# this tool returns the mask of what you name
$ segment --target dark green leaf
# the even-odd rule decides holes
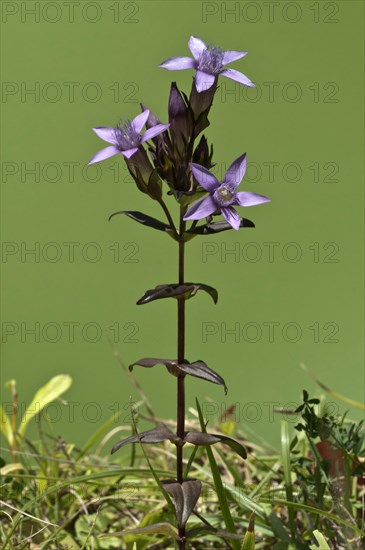
[[[132,371],[134,366],[138,365],[147,368],[151,368],[159,364],[163,364],[172,375],[177,376],[185,376],[186,374],[220,385],[224,386],[225,392],[227,394],[227,388],[224,379],[217,373],[206,365],[206,363],[200,360],[190,363],[186,361],[182,364],[178,364],[176,360],[163,359],[159,358],[143,358],[134,363],[129,366],[129,370]]]
[[[186,283],[182,285],[176,284],[169,284],[159,285],[153,289],[146,291],[142,298],[137,301],[137,305],[142,305],[158,299],[169,298],[179,298],[188,299],[196,294],[200,290],[207,292],[212,298],[215,304],[216,302],[217,304],[218,296],[217,290],[210,286],[199,283]]]
[[[181,439],[177,436],[163,424],[159,424],[159,425],[152,429],[127,438],[115,444],[111,450],[111,454],[114,453],[125,445],[131,443],[136,443],[138,442],[150,444],[159,443],[168,440],[176,444],[182,444]]]
[[[241,458],[246,459],[247,457],[247,452],[244,446],[236,441],[226,436],[217,434],[210,434],[202,432],[187,432],[184,437],[184,441],[191,443],[195,445],[211,445],[220,442],[225,444],[231,447]]]
[[[179,376],[179,371],[176,360],[172,360],[159,358],[143,358],[128,366],[129,370],[132,371],[134,366],[141,366],[147,368],[151,368],[159,364],[163,364],[172,375]]]
[[[163,485],[165,489],[173,498],[179,527],[184,527],[196,504],[201,493],[202,483],[196,479],[189,479],[183,481],[181,484],[175,481],[163,481]]]
[[[233,229],[231,225],[224,221],[219,221],[217,222],[209,223],[195,227],[187,231],[185,233],[198,235],[199,234],[203,235],[214,234],[225,231]],[[241,217],[240,228],[247,227],[255,227],[254,223],[250,220]]]
[[[224,386],[225,393],[226,395],[228,390],[223,378],[217,373],[213,370],[208,367],[205,362],[199,360],[192,363],[185,363],[179,365],[179,369],[185,373],[195,377],[209,381],[216,384]]]
[[[138,222],[142,224],[153,228],[157,230],[164,231],[168,232],[172,230],[169,225],[143,213],[136,211],[117,211],[110,215],[109,220],[113,217],[120,214],[125,215]]]

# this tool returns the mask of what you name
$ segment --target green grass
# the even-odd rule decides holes
[[[313,431],[313,420],[317,430],[324,420],[316,414],[324,405],[312,406],[311,436],[305,431],[290,433],[288,423],[282,424],[281,451],[277,454],[264,442],[256,443],[234,424],[233,418],[217,419],[215,425],[206,427],[198,402],[196,410],[191,410],[187,422],[188,430],[210,432],[233,436],[248,449],[248,457],[245,461],[226,445],[220,444],[204,447],[186,444],[184,448],[185,470],[189,477],[201,480],[203,487],[202,494],[187,524],[188,549],[202,550],[206,548],[259,549],[359,549],[364,547],[364,502],[362,428],[343,418],[333,420],[332,435],[345,456],[344,472],[330,473],[330,465],[319,456]],[[22,438],[16,430],[16,419],[11,418],[3,423],[3,434],[10,444],[1,448],[1,503],[0,530],[1,548],[9,550],[35,549],[40,550],[122,549],[133,550],[176,548],[177,529],[174,508],[160,481],[173,478],[176,465],[175,448],[171,443],[155,444],[134,444],[111,457],[109,453],[115,437],[116,422],[108,422],[81,448],[50,434],[46,423],[40,424],[38,441],[29,442],[24,431]],[[150,404],[147,411],[142,399],[138,415],[155,426]],[[125,426],[122,436],[128,437],[139,426]],[[165,423],[173,429],[174,421],[166,419]]]

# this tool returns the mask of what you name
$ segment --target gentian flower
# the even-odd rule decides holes
[[[188,43],[188,47],[193,55],[193,59],[188,57],[177,57],[169,58],[158,66],[170,70],[196,69],[195,82],[196,88],[199,93],[212,87],[216,79],[220,75],[225,76],[243,85],[250,87],[256,86],[250,80],[250,79],[240,72],[233,69],[224,69],[225,65],[241,58],[245,56],[248,52],[242,51],[224,51],[219,48],[205,44],[199,37],[191,36]]]
[[[92,130],[102,139],[112,145],[101,150],[94,155],[88,164],[92,164],[106,159],[118,153],[120,153],[128,159],[136,153],[140,145],[146,141],[165,131],[169,126],[169,124],[158,124],[148,129],[141,136],[141,131],[147,120],[151,112],[147,109],[132,120],[119,124],[115,127],[97,127]]]
[[[227,222],[237,231],[240,227],[241,219],[233,206],[237,205],[246,207],[265,203],[270,201],[270,199],[259,194],[248,192],[236,192],[236,189],[241,181],[246,171],[246,153],[236,159],[228,169],[221,183],[215,176],[200,164],[190,163],[191,170],[195,178],[204,189],[209,192],[209,195],[199,200],[191,206],[184,217],[184,220],[198,220],[207,217],[215,212],[220,210]]]

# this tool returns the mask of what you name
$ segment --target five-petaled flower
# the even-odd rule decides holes
[[[236,192],[236,189],[241,181],[246,171],[246,152],[233,162],[226,172],[222,182],[219,182],[215,176],[200,164],[190,163],[191,170],[195,178],[204,189],[209,192],[209,195],[199,200],[191,206],[184,217],[184,220],[198,220],[207,217],[220,210],[227,222],[237,231],[240,227],[241,218],[233,207],[235,205],[248,207],[268,202],[272,199],[255,193],[247,192]]]
[[[225,76],[243,85],[250,87],[255,86],[250,79],[240,72],[230,68],[224,69],[225,65],[246,56],[247,52],[243,51],[224,51],[219,48],[205,44],[199,37],[191,36],[188,43],[188,47],[193,55],[194,59],[187,57],[177,57],[169,58],[158,66],[170,70],[196,69],[195,82],[196,88],[199,93],[210,88],[214,83],[216,79],[219,75]]]
[[[158,124],[148,129],[141,136],[141,131],[147,120],[150,113],[148,109],[135,117],[132,121],[127,121],[114,127],[100,127],[92,128],[96,135],[111,145],[97,152],[87,164],[92,164],[106,159],[118,153],[120,153],[127,158],[129,158],[136,153],[140,145],[146,141],[165,131],[169,126],[169,124]]]

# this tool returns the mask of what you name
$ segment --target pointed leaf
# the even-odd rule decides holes
[[[172,230],[169,225],[143,213],[136,211],[117,211],[110,215],[109,220],[113,217],[117,215],[122,214],[127,216],[141,224],[154,228],[154,229],[167,232]]]
[[[217,373],[213,370],[208,367],[204,361],[198,360],[198,361],[191,363],[178,364],[178,368],[185,373],[195,377],[209,381],[216,384],[224,386],[225,394],[227,394],[228,389],[223,378]]]
[[[181,439],[177,436],[163,424],[160,424],[153,429],[142,432],[137,435],[131,436],[115,444],[111,450],[111,454],[115,453],[118,450],[127,444],[140,442],[150,444],[159,443],[168,440],[176,444],[182,444]]]
[[[249,525],[243,541],[242,548],[241,550],[254,550],[255,548],[255,538],[254,531],[255,517],[254,513],[252,513],[250,519]]]
[[[167,369],[170,373],[176,376],[179,376],[180,370],[177,364],[177,360],[171,360],[159,358],[143,358],[132,364],[128,367],[131,372],[134,366],[141,366],[147,368],[151,368],[159,364],[163,364]]]
[[[169,297],[188,299],[196,294],[200,290],[207,292],[216,304],[218,299],[218,291],[211,286],[200,283],[188,283],[188,282],[182,285],[176,284],[170,284],[158,285],[153,289],[147,290],[143,296],[137,301],[137,305],[142,305],[158,299],[171,298]]]
[[[246,459],[247,457],[247,452],[244,446],[235,440],[228,437],[224,435],[214,434],[210,434],[202,432],[187,432],[184,437],[184,441],[191,443],[195,445],[211,445],[220,442],[225,444],[231,447],[241,458]]]
[[[224,386],[225,392],[227,395],[227,388],[224,379],[213,370],[208,367],[203,361],[199,360],[192,363],[187,362],[187,361],[182,364],[178,364],[177,360],[173,360],[158,358],[143,358],[134,363],[129,366],[129,370],[132,371],[134,366],[141,366],[147,368],[151,368],[159,364],[163,364],[172,375],[177,376],[185,376],[185,374],[209,381],[216,384]]]
[[[199,480],[193,479],[188,479],[180,483],[173,481],[165,481],[163,482],[165,490],[173,497],[179,527],[184,527],[196,504],[201,493],[202,484]]]
[[[210,234],[214,234],[225,231],[233,229],[231,225],[224,221],[219,221],[217,222],[209,223],[195,227],[186,231],[185,233],[198,235],[199,234],[206,235]],[[240,228],[249,227],[255,227],[255,224],[250,220],[241,217]]]
[[[72,378],[68,375],[57,375],[51,379],[48,383],[39,389],[34,396],[32,402],[27,408],[24,414],[18,431],[21,436],[24,436],[29,421],[43,409],[47,405],[55,400],[67,390],[72,385]]]
[[[217,436],[213,434],[210,434],[202,432],[188,432],[185,434],[184,441],[196,445],[211,445],[216,443],[220,441],[220,436]]]

